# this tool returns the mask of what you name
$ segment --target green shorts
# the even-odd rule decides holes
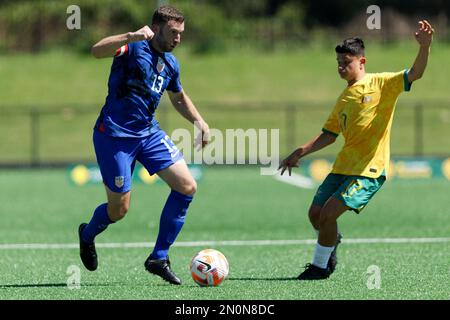
[[[315,195],[312,203],[322,207],[330,197],[333,197],[340,200],[352,210],[358,213],[363,210],[373,196],[381,187],[387,178],[383,175],[377,178],[371,178],[360,176],[350,176],[330,173],[319,187]]]

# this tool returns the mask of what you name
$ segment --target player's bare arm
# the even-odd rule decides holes
[[[209,126],[204,120],[187,94],[183,90],[179,92],[175,92],[167,91],[172,104],[175,108],[181,115],[192,123],[198,126],[201,131],[201,136],[196,137],[195,146],[201,146],[203,147],[207,145],[209,138]]]
[[[408,74],[408,81],[411,83],[416,80],[421,78],[426,68],[430,51],[434,30],[431,25],[427,20],[419,21],[419,29],[415,33],[415,37],[420,46],[418,54],[413,65]]]
[[[92,47],[91,52],[94,57],[99,58],[113,57],[116,53],[117,49],[126,44],[133,42],[145,40],[151,40],[154,35],[153,31],[147,26],[145,26],[140,29],[134,32],[130,32],[122,34],[110,36],[105,38],[101,40]]]
[[[286,168],[291,176],[291,171],[293,167],[298,167],[298,163],[301,158],[309,154],[317,151],[322,149],[327,146],[335,142],[336,137],[328,133],[322,132],[322,133],[304,145],[295,150],[286,158],[282,161],[278,169],[282,169],[281,174],[282,176]]]

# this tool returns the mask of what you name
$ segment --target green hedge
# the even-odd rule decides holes
[[[75,3],[81,8],[81,30],[67,30],[66,21],[69,16],[66,12],[67,7],[74,3],[72,0],[37,0],[29,1],[25,0],[20,2],[6,1],[0,2],[0,34],[4,40],[0,44],[0,51],[6,52],[25,51],[39,51],[51,48],[69,47],[82,52],[88,51],[92,44],[104,36],[136,30],[146,24],[150,24],[153,12],[159,1],[139,0],[79,0]],[[270,46],[276,41],[285,39],[287,28],[292,37],[300,34],[302,19],[302,11],[295,6],[287,4],[279,9],[279,16],[270,17],[259,14],[254,17],[246,17],[242,15],[252,13],[251,8],[246,6],[240,15],[235,12],[231,16],[232,10],[225,5],[209,1],[183,1],[170,1],[170,3],[180,9],[186,17],[186,30],[184,36],[195,53],[201,53],[222,51],[237,45],[246,45],[253,48],[256,43]],[[263,11],[264,7],[260,5],[254,7],[255,12]],[[268,2],[258,0],[254,2]]]
[[[146,24],[150,24],[152,13],[159,3],[167,2],[179,8],[186,15],[186,30],[184,36],[195,53],[219,52],[245,46],[251,48],[270,50],[277,48],[299,47],[321,41],[315,38],[318,30],[330,37],[336,36],[340,31],[339,27],[349,23],[355,15],[364,14],[370,0],[355,1],[273,0],[172,0],[168,1],[144,0],[26,0],[20,1],[0,0],[0,52],[37,51],[58,47],[67,47],[86,53],[94,42],[105,36],[135,30]],[[450,4],[445,4],[439,0],[428,0],[425,8],[422,0],[411,0],[407,2],[380,0],[379,4],[383,10],[390,8],[407,15],[425,17],[434,22],[439,20],[441,25],[437,35],[448,38],[442,17],[450,14]],[[71,31],[66,28],[67,7],[75,3],[81,8],[81,30]],[[439,14],[442,18],[432,20]]]

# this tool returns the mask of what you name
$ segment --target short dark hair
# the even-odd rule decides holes
[[[184,22],[184,17],[182,13],[178,10],[172,6],[164,5],[165,6],[160,6],[154,13],[152,19],[152,24],[157,24],[166,23],[171,20],[174,20],[178,22]]]
[[[351,38],[345,39],[341,44],[337,45],[335,49],[336,53],[347,53],[351,54],[355,56],[364,56],[365,54],[364,50],[365,48],[364,43],[362,39],[357,37],[353,37]]]

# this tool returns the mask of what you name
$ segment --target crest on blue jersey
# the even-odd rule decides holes
[[[116,176],[115,179],[115,186],[119,188],[123,187],[124,183],[124,176]]]
[[[164,60],[160,57],[158,57],[158,62],[156,68],[158,72],[159,73],[160,73],[164,70],[165,66]]]

